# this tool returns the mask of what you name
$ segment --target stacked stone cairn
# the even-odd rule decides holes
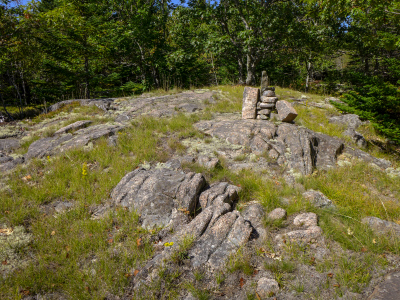
[[[260,89],[256,88],[249,87],[245,87],[243,97],[242,115],[242,119],[255,119],[268,120],[271,116],[271,114],[275,109],[278,113],[278,119],[283,122],[291,122],[297,117],[297,113],[294,109],[290,103],[284,100],[278,101],[275,92],[275,87],[269,86],[269,82],[268,77],[264,70],[262,74],[261,89],[261,97],[260,94]]]

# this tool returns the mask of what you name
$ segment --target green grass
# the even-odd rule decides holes
[[[343,133],[346,129],[346,126],[341,126],[337,124],[329,123],[329,119],[332,114],[329,114],[324,110],[318,108],[302,106],[296,106],[295,108],[298,114],[298,116],[295,121],[297,125],[303,126],[314,131],[323,133],[332,136],[338,137],[342,139],[346,139],[349,141],[351,140],[343,135]]]
[[[231,255],[227,263],[227,270],[229,273],[233,273],[238,271],[241,272],[246,275],[253,275],[255,268],[251,265],[250,260],[251,256],[247,253],[244,253],[243,248],[240,248],[235,254]]]
[[[241,112],[242,106],[242,100],[244,88],[243,86],[219,86],[214,89],[221,92],[215,96],[216,100],[216,103],[206,108],[206,112],[208,111],[212,112],[221,113],[236,113]]]
[[[186,260],[187,258],[189,249],[191,248],[195,240],[193,236],[187,235],[186,235],[179,243],[178,247],[174,250],[170,257],[170,259],[173,263],[177,264],[181,264],[185,258]]]
[[[156,162],[166,160],[176,149],[166,152],[162,140],[165,135],[172,134],[180,138],[198,134],[191,126],[196,119],[182,114],[170,119],[141,118],[134,121],[131,126],[119,134],[119,141],[117,147],[109,147],[105,138],[98,140],[91,151],[76,149],[48,159],[35,159],[26,167],[19,167],[11,174],[7,183],[12,191],[5,191],[1,198],[0,223],[4,223],[9,227],[25,225],[35,238],[33,243],[26,249],[35,259],[23,270],[17,270],[0,285],[0,299],[15,298],[15,291],[23,290],[33,294],[41,294],[54,291],[61,291],[68,294],[73,299],[101,299],[107,291],[121,295],[128,280],[130,270],[152,254],[151,245],[145,242],[143,247],[136,246],[136,239],[140,237],[145,238],[149,233],[141,229],[135,215],[122,209],[102,220],[90,220],[90,207],[102,203],[125,174],[133,170],[142,162]],[[54,218],[52,215],[44,215],[41,207],[62,198],[75,204],[73,209]],[[82,167],[87,164],[87,175],[82,175]],[[27,181],[21,179],[28,175],[32,178]],[[116,256],[115,251],[121,252]]]
[[[141,229],[136,214],[120,208],[99,220],[92,220],[90,212],[93,206],[104,203],[113,189],[125,174],[133,170],[140,164],[146,162],[163,162],[175,154],[182,154],[186,151],[180,140],[190,137],[205,138],[203,134],[194,129],[192,125],[201,119],[210,119],[214,113],[240,113],[242,100],[243,86],[222,86],[215,88],[222,91],[216,99],[217,103],[209,105],[203,113],[196,115],[179,114],[173,118],[161,119],[146,117],[136,118],[128,127],[118,134],[118,143],[116,147],[109,147],[105,138],[96,141],[92,150],[75,149],[50,158],[33,160],[25,167],[18,167],[5,183],[12,189],[3,191],[0,201],[0,223],[10,227],[24,225],[35,238],[29,246],[15,250],[22,256],[33,257],[28,266],[17,270],[7,278],[0,278],[0,299],[18,299],[28,291],[30,295],[60,292],[72,299],[102,299],[108,291],[121,296],[132,275],[132,270],[139,269],[152,254],[152,245],[148,242],[149,232]],[[239,210],[249,201],[259,201],[269,211],[277,207],[285,207],[289,215],[301,211],[312,211],[317,213],[325,236],[340,243],[343,248],[359,252],[366,249],[363,261],[355,257],[346,262],[337,258],[316,263],[315,267],[322,272],[337,266],[336,280],[343,286],[359,291],[364,288],[371,278],[367,276],[376,263],[383,264],[378,255],[388,252],[400,254],[400,242],[390,235],[378,236],[360,222],[362,217],[369,216],[400,222],[400,206],[398,202],[384,200],[379,194],[392,194],[395,199],[400,199],[400,182],[364,164],[322,172],[299,179],[306,189],[320,190],[338,207],[335,211],[327,211],[315,208],[301,198],[301,190],[289,187],[282,179],[263,178],[251,170],[243,170],[237,174],[227,169],[224,158],[220,157],[221,168],[208,170],[196,164],[185,165],[186,170],[203,173],[209,183],[227,181],[241,187]],[[150,294],[137,295],[137,299],[175,299],[184,288],[199,299],[207,299],[211,297],[201,284],[204,275],[200,270],[193,273],[194,281],[186,284],[178,267],[184,261],[193,241],[188,237],[179,245],[168,263],[169,267],[158,270],[162,279],[149,286]],[[33,126],[56,119],[62,114],[74,113],[73,117],[47,130],[32,134],[24,143],[20,151],[26,151],[32,142],[42,137],[50,136],[59,128],[80,120],[91,119],[96,125],[110,121],[95,107],[85,107],[73,104],[62,107],[59,111],[35,118],[29,125]],[[308,107],[296,107],[299,113],[298,122],[311,129],[335,136],[341,136],[343,129],[328,123],[328,115],[335,113]],[[311,259],[304,256],[305,249],[292,248],[290,260],[274,261],[264,267],[275,275],[279,283],[287,283],[289,275],[295,271],[294,261],[306,263]],[[250,255],[242,249],[232,256],[227,265],[228,272],[241,272],[246,275],[253,275],[254,269],[250,261]],[[74,203],[73,209],[56,216],[44,215],[43,206],[62,199]],[[266,226],[274,230],[281,228],[285,222],[266,222]],[[225,275],[221,272],[215,275],[216,284],[221,285],[225,280]],[[367,126],[362,128],[372,140],[377,135]],[[378,147],[369,150],[396,161],[392,154],[381,154]],[[295,92],[278,88],[277,93],[287,97]],[[290,206],[282,205],[281,198],[291,198]],[[304,286],[293,286],[295,291],[301,293]],[[245,160],[247,156],[238,156],[235,161]],[[312,96],[312,101],[321,102],[321,98]],[[87,166],[87,175],[82,174],[84,164]],[[32,176],[30,180],[22,180],[28,175]],[[143,242],[138,246],[137,241],[140,237]]]

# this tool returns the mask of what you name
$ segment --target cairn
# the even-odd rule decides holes
[[[269,85],[269,79],[265,70],[262,72],[261,87],[261,94],[260,89],[256,88],[249,87],[245,87],[243,96],[242,119],[253,119],[268,120],[270,117],[272,112],[276,110],[278,114],[280,121],[287,122],[291,122],[297,117],[297,113],[291,105],[290,103],[284,100],[278,101],[278,97],[276,97],[275,91],[275,87]]]

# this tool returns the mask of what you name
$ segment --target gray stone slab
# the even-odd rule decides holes
[[[244,119],[255,119],[256,117],[256,109],[258,100],[260,96],[260,91],[258,88],[246,87],[245,87],[243,96],[242,117]]]
[[[387,275],[386,276],[383,282],[376,287],[374,291],[368,298],[368,300],[399,300],[400,298],[400,270],[397,270]]]
[[[296,111],[289,102],[285,101],[286,100],[281,100],[276,103],[276,108],[278,112],[280,118],[282,122],[292,122],[297,116],[298,115]]]

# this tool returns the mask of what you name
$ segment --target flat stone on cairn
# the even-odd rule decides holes
[[[269,97],[275,97],[275,92],[272,90],[265,90],[262,94],[262,96]]]
[[[260,95],[260,91],[258,88],[246,87],[245,86],[243,97],[242,118],[243,119],[255,119],[256,117],[256,113],[257,103]]]
[[[271,112],[271,110],[269,109],[262,109],[258,111],[258,114],[269,115]]]
[[[284,100],[281,100],[276,103],[276,108],[278,112],[279,118],[280,116],[281,121],[286,122],[292,122],[297,116],[298,115],[296,111],[291,105],[290,103]]]
[[[268,109],[272,109],[275,108],[275,104],[273,103],[260,103],[260,108],[262,109],[266,109],[264,108]]]
[[[266,103],[271,103],[275,104],[277,102],[278,98],[274,96],[273,97],[263,96],[265,95],[261,96],[261,102]]]

